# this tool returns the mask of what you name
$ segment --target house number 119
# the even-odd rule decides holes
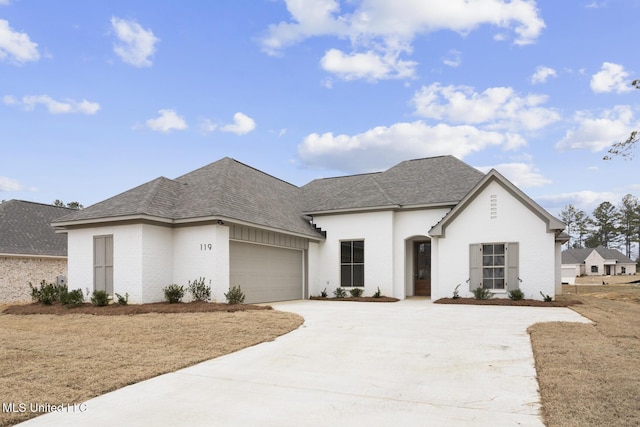
[[[208,244],[200,244],[200,247],[201,251],[211,251],[212,249],[212,244],[210,243]]]

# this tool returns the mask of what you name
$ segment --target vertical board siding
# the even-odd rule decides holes
[[[234,224],[230,226],[230,233],[229,238],[233,240],[244,241],[275,246],[297,249],[308,249],[308,239],[265,230],[258,229]]]

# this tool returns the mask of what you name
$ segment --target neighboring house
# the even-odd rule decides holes
[[[56,234],[51,224],[55,219],[73,212],[73,209],[17,200],[9,200],[0,204],[0,303],[13,302],[25,302],[31,300],[29,282],[36,286],[43,280],[50,282],[56,282],[58,276],[67,276],[67,236],[63,234]]]
[[[571,284],[575,277],[582,276],[623,275],[632,275],[636,273],[636,263],[624,255],[619,250],[604,248],[602,245],[595,248],[573,248],[562,251],[562,282]]]
[[[53,226],[68,234],[69,266],[69,286],[129,294],[131,302],[163,301],[163,287],[173,283],[183,284],[202,276],[212,286],[213,300],[224,301],[229,287],[240,285],[246,296],[245,302],[263,302],[307,298],[326,289],[329,294],[337,287],[361,287],[367,296],[379,289],[385,295],[400,298],[416,295],[430,295],[434,299],[452,296],[457,284],[461,296],[471,296],[471,290],[481,285],[506,298],[507,290],[520,288],[528,298],[541,298],[540,293],[553,295],[560,290],[560,245],[567,240],[563,225],[496,171],[484,174],[451,156],[405,161],[383,172],[315,180],[300,188],[227,157],[176,179],[159,178],[56,221]]]

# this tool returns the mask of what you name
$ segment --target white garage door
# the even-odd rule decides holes
[[[232,241],[230,241],[230,286],[240,286],[246,297],[245,303],[269,302],[299,299],[303,298],[303,273],[302,250],[297,250]]]

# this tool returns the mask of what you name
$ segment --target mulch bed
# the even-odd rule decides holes
[[[382,296],[377,298],[373,297],[343,297],[345,298],[326,297],[313,296],[309,298],[312,300],[335,301],[345,301],[368,302],[396,302],[400,300],[392,297],[388,297]]]
[[[131,315],[153,313],[191,313],[214,312],[230,312],[254,310],[271,310],[272,306],[263,306],[248,304],[241,304],[231,305],[224,303],[213,303],[201,302],[179,303],[170,304],[166,302],[158,302],[160,303],[138,304],[122,305],[112,304],[101,307],[94,306],[88,303],[74,307],[67,307],[58,303],[50,305],[35,303],[30,304],[9,306],[3,310],[4,314],[24,315],[43,314],[63,315],[72,314],[105,315]]]
[[[576,300],[559,300],[548,302],[537,300],[526,299],[513,301],[513,300],[500,298],[483,300],[472,298],[460,298],[456,299],[450,298],[444,298],[434,301],[434,303],[441,304],[456,304],[479,305],[510,306],[523,306],[546,307],[566,307],[579,304],[582,304],[582,301]]]

